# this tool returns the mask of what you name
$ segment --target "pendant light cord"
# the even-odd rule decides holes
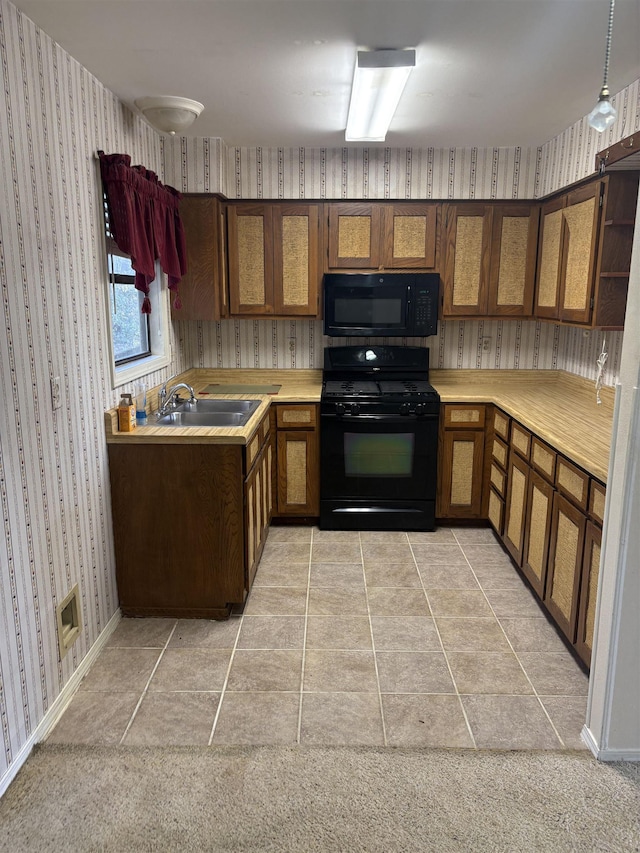
[[[610,6],[607,37],[604,70],[603,84],[602,91],[608,90],[608,76],[610,57],[611,44],[613,24],[614,14],[615,0],[611,0]]]

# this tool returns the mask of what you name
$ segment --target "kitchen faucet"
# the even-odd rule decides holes
[[[167,392],[167,385],[174,377],[170,377],[162,386],[158,394],[158,406],[157,417],[159,418],[163,416],[174,407],[178,400],[180,390],[183,389],[190,393],[189,403],[194,404],[196,401],[194,390],[191,386],[183,382],[175,384]]]

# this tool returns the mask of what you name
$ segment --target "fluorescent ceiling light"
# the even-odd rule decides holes
[[[390,124],[411,70],[415,65],[415,49],[399,50],[358,51],[345,136],[346,141],[384,141]]]

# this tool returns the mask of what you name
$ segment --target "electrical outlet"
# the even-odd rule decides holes
[[[482,340],[482,351],[485,352],[490,352],[491,348],[491,337],[483,337]]]
[[[51,396],[52,408],[54,411],[61,408],[62,404],[61,395],[61,391],[60,376],[51,377],[50,384],[51,382]]]

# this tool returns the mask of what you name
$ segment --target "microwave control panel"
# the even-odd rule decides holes
[[[433,304],[432,295],[428,289],[417,288],[415,293],[414,316],[414,326],[416,335],[425,334],[431,334],[430,330],[432,326],[433,316]]]

